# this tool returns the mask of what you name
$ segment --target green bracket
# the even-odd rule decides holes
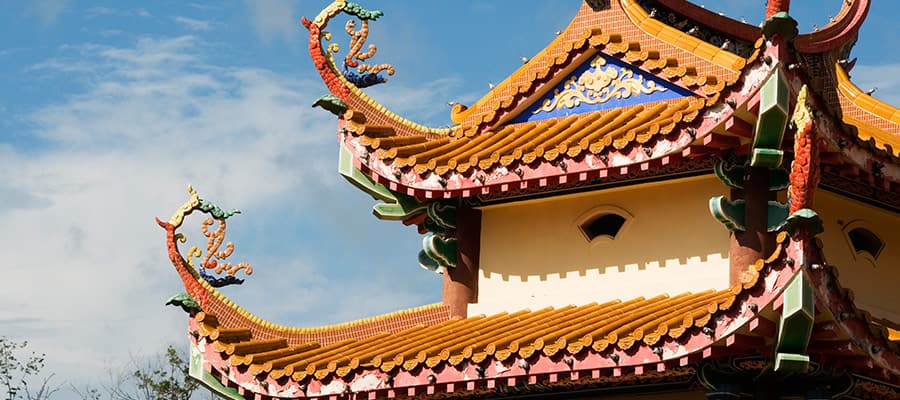
[[[780,166],[783,161],[783,157],[784,155],[782,150],[769,149],[763,148],[752,149],[751,161],[751,165],[755,167],[776,168]]]
[[[787,189],[790,186],[789,173],[787,170],[781,169],[774,169],[770,171],[769,182],[769,191],[779,191]]]
[[[424,203],[419,202],[415,198],[392,191],[383,185],[376,182],[353,166],[352,156],[346,147],[340,146],[339,171],[350,183],[377,199],[385,203],[373,205],[373,212],[376,217],[383,220],[403,220],[423,213],[428,216],[422,223],[425,229],[432,233],[423,238],[423,250],[419,252],[418,259],[420,266],[428,270],[441,273],[447,268],[455,268],[457,257],[457,242],[455,238],[445,235],[456,228],[456,207],[439,201]]]
[[[789,115],[790,92],[788,83],[780,68],[776,68],[773,73],[765,82],[760,91],[760,110],[755,129],[751,153],[750,165],[754,167],[777,168],[781,165],[783,158],[783,153],[780,149]]]
[[[785,224],[788,218],[789,208],[786,204],[783,204],[776,201],[769,201],[767,209],[767,232],[775,232],[781,229]]]
[[[717,196],[710,199],[709,206],[711,214],[729,230],[732,232],[745,230],[745,202],[742,200],[731,201],[723,196]]]
[[[798,34],[797,21],[790,17],[787,12],[782,11],[775,14],[763,23],[762,32],[766,39],[771,39],[776,34],[780,33],[788,41],[794,39]]]
[[[422,268],[435,272],[441,273],[448,268],[455,268],[457,261],[457,239],[453,238],[445,238],[438,234],[428,234],[423,239],[423,250],[419,252],[419,263]]]
[[[205,387],[222,398],[232,400],[246,400],[245,397],[241,396],[236,389],[224,386],[222,383],[202,368],[202,355],[195,345],[190,345],[190,352],[189,376],[198,381]]]
[[[342,145],[340,149],[339,164],[339,173],[352,184],[377,200],[385,203],[373,205],[373,214],[378,218],[384,220],[403,220],[420,213],[426,212],[427,205],[419,202],[414,197],[391,191],[385,186],[374,181],[353,166],[352,156],[347,148]]]
[[[201,307],[198,302],[186,293],[182,293],[171,296],[164,305],[180,306],[187,314],[193,315],[198,312],[202,311]]]
[[[316,99],[312,105],[312,107],[320,107],[326,110],[339,117],[343,115],[348,108],[346,104],[339,98],[331,94],[326,94]]]
[[[802,225],[806,226],[808,233],[812,236],[818,235],[820,233],[824,232],[824,225],[822,219],[813,209],[804,208],[796,211],[787,218],[785,225],[785,229],[792,232],[798,225]]]
[[[745,173],[745,169],[744,165],[726,163],[724,160],[718,160],[714,167],[714,173],[720,181],[728,187],[734,189],[743,189]]]
[[[815,314],[813,290],[802,269],[800,269],[782,294],[784,299],[781,318],[779,322],[778,335],[775,348],[775,361],[774,372],[779,373],[791,373],[804,371],[810,359],[805,355],[812,331]]]

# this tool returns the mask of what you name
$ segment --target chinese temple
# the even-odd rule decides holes
[[[156,221],[165,230],[169,257],[187,292],[169,300],[189,313],[190,373],[219,395],[231,399],[521,398],[772,399],[900,399],[900,302],[896,292],[900,261],[900,111],[853,84],[851,49],[869,9],[869,0],[841,0],[841,11],[826,25],[810,33],[799,33],[788,0],[767,0],[763,25],[751,26],[682,0],[569,0],[577,15],[551,42],[473,104],[452,104],[449,128],[429,128],[391,112],[364,91],[395,73],[392,65],[375,63],[376,47],[368,42],[369,25],[389,20],[383,13],[349,1],[335,0],[311,20],[304,18],[310,56],[327,89],[313,104],[335,115],[340,176],[376,200],[375,217],[416,227],[424,242],[420,254],[394,254],[397,263],[417,264],[442,276],[442,302],[331,326],[289,327],[267,322],[231,301],[217,288],[238,283],[253,270],[249,264],[226,261],[235,247],[225,240],[226,220],[238,213],[220,208],[189,187],[189,198],[168,221]],[[194,237],[178,230],[191,213],[201,215],[206,248],[182,245]]]

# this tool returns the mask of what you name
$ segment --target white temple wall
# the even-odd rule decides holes
[[[712,175],[664,182],[643,184],[550,198],[488,206],[482,208],[482,223],[478,302],[469,306],[469,315],[485,314],[526,309],[536,310],[548,306],[578,305],[617,299],[626,300],[641,296],[649,297],[664,293],[673,294],[728,288],[729,278],[728,256],[729,234],[709,213],[708,204],[710,197],[727,193],[727,188]],[[593,213],[614,212],[630,215],[629,219],[614,239],[602,237],[589,241],[578,225]]]
[[[900,296],[897,289],[900,284],[900,215],[830,192],[820,190],[816,193],[815,209],[823,219],[825,230],[819,237],[823,243],[826,262],[837,267],[840,283],[854,292],[856,306],[868,311],[874,316],[900,323]],[[868,229],[884,242],[884,247],[876,259],[865,252],[857,253],[848,236],[848,232],[856,228]]]

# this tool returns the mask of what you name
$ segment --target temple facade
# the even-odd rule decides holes
[[[309,32],[309,54],[328,91],[314,103],[336,117],[340,176],[376,200],[375,217],[417,227],[424,241],[417,264],[442,275],[442,302],[332,326],[291,328],[263,320],[229,300],[216,288],[241,282],[251,265],[226,261],[234,247],[225,241],[226,220],[237,212],[220,209],[189,187],[189,198],[168,221],[157,220],[166,233],[168,255],[186,290],[168,301],[188,312],[191,375],[223,397],[234,399],[516,398],[779,399],[900,399],[900,304],[896,291],[900,261],[900,112],[853,85],[851,50],[869,7],[869,0],[846,0],[832,22],[814,32],[799,34],[788,0],[768,0],[765,23],[756,28],[682,0],[572,0],[577,15],[547,46],[472,105],[453,104],[450,128],[429,128],[393,113],[364,92],[395,72],[391,65],[373,63],[376,48],[367,43],[370,26],[384,14],[352,2],[336,0],[303,25]],[[179,248],[191,236],[179,231],[186,216],[205,213],[202,231],[207,247]],[[396,262],[417,259],[400,253]]]

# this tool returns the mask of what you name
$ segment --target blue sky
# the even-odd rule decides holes
[[[250,261],[255,270],[244,285],[224,290],[241,305],[275,322],[305,326],[334,323],[439,301],[441,278],[415,265],[422,238],[411,227],[376,220],[370,213],[374,201],[345,182],[336,173],[337,153],[334,117],[308,105],[326,91],[308,60],[305,31],[298,22],[301,16],[313,17],[328,2],[275,0],[198,2],[166,0],[157,2],[36,0],[0,2],[0,210],[5,289],[0,295],[0,335],[29,340],[33,349],[44,352],[59,382],[97,382],[133,357],[158,352],[168,343],[186,345],[184,313],[161,305],[168,296],[183,290],[166,257],[163,232],[152,220],[157,216],[166,219],[187,197],[185,186],[191,182],[204,198],[245,212],[229,220],[229,237],[237,246],[231,261]],[[436,2],[366,1],[364,7],[385,10],[386,16],[374,23],[368,40],[380,49],[373,61],[395,64],[398,74],[368,92],[400,114],[433,126],[449,124],[447,101],[471,103],[520,65],[519,57],[536,54],[568,22],[580,2],[518,1],[514,2]],[[892,16],[900,15],[900,2],[876,1],[853,55],[860,58],[853,76],[861,88],[880,87],[875,96],[900,105],[900,57],[894,48],[900,35]],[[840,0],[825,2],[795,1],[793,12],[806,32],[838,11]],[[764,11],[762,0],[733,0],[719,6],[726,14],[758,24]],[[184,231],[200,245],[196,223]],[[335,42],[347,43],[340,26],[334,26]]]

